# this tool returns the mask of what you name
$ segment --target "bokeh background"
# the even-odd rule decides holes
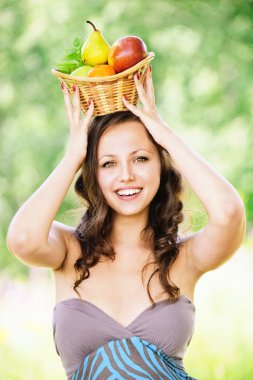
[[[54,284],[50,270],[25,266],[8,253],[5,238],[9,223],[18,208],[45,179],[63,156],[68,136],[68,128],[59,83],[50,71],[77,35],[86,39],[90,30],[84,20],[92,20],[110,43],[125,35],[137,35],[144,39],[150,51],[154,51],[156,55],[152,65],[158,107],[162,115],[175,129],[237,188],[246,206],[248,224],[244,244],[230,261],[215,271],[207,273],[197,284],[195,302],[197,311],[195,333],[186,356],[185,365],[191,375],[203,380],[253,380],[253,330],[252,326],[253,266],[252,252],[253,244],[253,172],[252,167],[253,135],[252,130],[253,84],[252,68],[253,56],[253,2],[237,0],[183,0],[179,1],[161,0],[152,1],[138,0],[119,1],[55,0],[1,0],[0,11],[0,124],[0,211],[1,219],[0,242],[0,379],[17,380],[65,379],[64,373],[53,345],[51,320],[54,303]],[[74,225],[77,220],[78,204],[71,189],[57,216],[57,220]],[[190,193],[187,197],[187,209],[192,212],[192,230],[198,229],[206,219],[197,200]]]

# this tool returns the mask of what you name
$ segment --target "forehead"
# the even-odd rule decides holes
[[[147,148],[154,151],[156,148],[155,146],[148,136],[146,129],[140,122],[136,121],[130,121],[110,126],[102,135],[98,145],[98,153],[99,155],[122,152],[123,151],[138,149],[143,149]]]

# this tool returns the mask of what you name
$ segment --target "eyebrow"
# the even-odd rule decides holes
[[[129,152],[129,156],[133,155],[140,151],[147,151],[148,153],[152,153],[152,152],[146,149],[140,148],[142,149],[139,149],[135,150],[130,153]],[[107,155],[103,155],[99,160],[99,162],[102,158],[107,157],[114,157],[118,155],[112,154],[105,154]]]

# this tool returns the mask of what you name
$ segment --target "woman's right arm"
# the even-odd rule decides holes
[[[65,106],[70,128],[70,137],[68,147],[65,155],[59,164],[45,181],[19,209],[10,224],[7,235],[7,245],[10,251],[19,259],[23,262],[29,265],[42,266],[57,269],[61,267],[67,252],[68,238],[74,229],[54,220],[58,210],[73,180],[75,175],[85,158],[87,147],[87,138],[88,126],[91,120],[93,114],[94,106],[92,100],[85,116],[80,121],[80,108],[79,91],[76,87],[72,105],[69,93],[65,85],[63,90]]]

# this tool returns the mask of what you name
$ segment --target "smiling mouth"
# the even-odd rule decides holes
[[[131,200],[137,198],[142,191],[142,188],[137,188],[139,189],[123,190],[115,191],[115,193],[119,199],[126,200]]]

